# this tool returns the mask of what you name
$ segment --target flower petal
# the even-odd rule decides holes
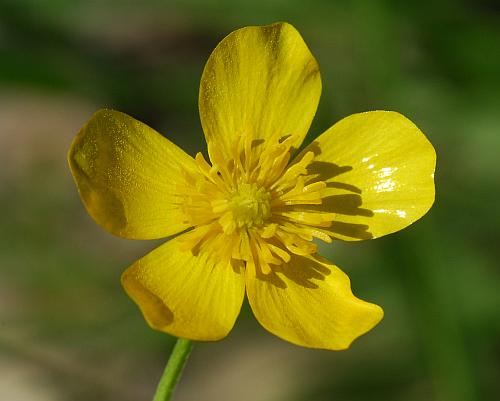
[[[146,125],[125,114],[111,110],[100,110],[94,114],[77,135],[71,146],[68,155],[69,165],[82,200],[88,212],[97,222],[110,232],[119,236],[132,239],[148,239],[159,238],[175,234],[189,227],[186,217],[181,209],[182,200],[179,196],[178,185],[185,185],[183,171],[196,171],[196,165],[193,159],[178,147]]]
[[[291,135],[296,136],[295,147],[300,145],[308,130],[317,108],[321,91],[321,82],[318,64],[300,35],[294,27],[286,23],[277,23],[272,25],[246,27],[232,32],[220,42],[208,59],[201,79],[199,99],[200,116],[207,143],[214,142],[223,147],[227,156],[240,136],[249,136],[256,141],[274,136],[280,137]]]
[[[351,115],[338,122],[315,140],[303,152],[313,151],[316,155],[308,170],[319,175],[319,179],[327,182],[327,197],[323,199],[323,204],[315,208],[337,214],[330,228],[335,239],[354,240],[376,238],[400,230],[422,217],[431,207],[435,198],[434,175],[436,160],[435,150],[423,133],[407,118],[396,112],[382,111],[374,111]]]
[[[251,307],[257,319],[267,330],[281,338],[301,346],[335,350],[347,349],[353,340],[373,328],[383,318],[383,310],[378,306],[358,299],[351,293],[349,277],[338,268],[326,260],[317,256],[315,258],[293,255],[291,260],[278,271],[265,276],[261,274],[256,277],[255,272],[247,271],[247,294]]]
[[[244,298],[244,275],[228,262],[223,263],[204,252],[194,253],[190,250],[183,250],[182,238],[184,234],[160,246],[128,268],[122,275],[122,283],[129,296],[137,303],[149,325],[153,328],[178,337],[207,341],[220,339],[226,336],[233,326],[238,315]]]

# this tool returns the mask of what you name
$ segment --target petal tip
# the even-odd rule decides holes
[[[358,339],[372,330],[383,320],[384,314],[384,310],[378,305],[371,303],[365,301],[359,300],[363,305],[366,310],[365,317],[364,321],[360,323],[357,331],[352,333],[351,337],[346,337],[344,342],[339,342],[335,347],[329,348],[325,348],[327,349],[340,351],[349,349]]]

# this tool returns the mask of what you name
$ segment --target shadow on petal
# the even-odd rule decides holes
[[[372,217],[374,215],[373,211],[365,208],[361,208],[362,203],[362,196],[355,194],[344,194],[340,195],[336,195],[330,196],[323,198],[322,202],[322,206],[327,208],[329,212],[340,214],[358,216]]]
[[[282,274],[286,279],[290,280],[303,287],[313,289],[320,287],[316,281],[324,281],[326,276],[330,275],[331,269],[327,266],[333,264],[326,259],[318,255],[314,255],[314,257],[306,257],[297,255],[293,255],[289,263],[273,267],[273,272],[265,275],[261,273],[255,277],[259,280],[265,281],[276,287],[283,289],[287,288],[286,280],[283,280],[278,274]]]
[[[317,179],[321,181],[327,181],[331,179],[341,175],[353,169],[353,166],[340,166],[336,164],[328,162],[318,161],[312,161],[307,167],[308,173],[310,174],[317,175]]]
[[[349,171],[353,170],[353,166],[340,166],[334,163],[319,161],[313,161],[308,167],[308,173],[316,175],[318,180],[325,181],[328,189],[333,190],[337,189],[343,192],[347,191],[352,193],[343,193],[331,195],[322,199],[322,204],[316,206],[312,205],[309,209],[320,211],[327,211],[338,215],[355,216],[361,216],[370,218],[374,216],[374,212],[370,209],[362,207],[363,203],[363,191],[358,187],[346,182],[341,182],[337,177]],[[347,223],[334,220],[329,228],[334,239],[345,239],[341,237],[347,237],[361,240],[372,239],[373,235],[369,230],[369,226],[365,224]],[[313,142],[308,149],[313,151],[317,155],[322,152],[317,143]],[[336,181],[330,181],[335,177]]]
[[[337,234],[344,236],[362,240],[373,239],[373,234],[368,231],[369,227],[368,225],[351,223],[339,222],[334,221],[328,229],[333,233],[332,237],[335,239],[342,239],[335,236]]]

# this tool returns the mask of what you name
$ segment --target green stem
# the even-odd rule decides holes
[[[176,385],[181,375],[185,364],[191,352],[193,345],[190,340],[179,338],[176,343],[158,385],[153,401],[168,401],[170,400]]]

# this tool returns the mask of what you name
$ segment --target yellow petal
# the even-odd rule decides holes
[[[321,91],[321,80],[317,63],[300,35],[294,27],[286,23],[277,23],[272,25],[247,27],[232,32],[219,43],[207,61],[201,80],[199,99],[200,117],[207,142],[214,142],[222,146],[227,156],[240,136],[251,137],[257,145],[260,139],[292,135],[297,136],[293,146],[298,147],[306,134],[316,111]]]
[[[224,263],[204,252],[194,254],[189,250],[183,250],[182,235],[157,248],[126,270],[122,276],[122,283],[129,296],[137,303],[149,325],[153,328],[175,336],[195,340],[216,340],[225,337],[233,326],[241,307],[244,296],[244,275],[228,262]]]
[[[378,306],[358,299],[351,293],[349,277],[328,261],[293,255],[289,263],[283,265],[281,271],[264,276],[255,277],[255,272],[247,271],[247,295],[252,309],[257,319],[267,330],[283,339],[304,347],[339,350],[348,348],[353,340],[373,328],[383,318],[383,310]]]
[[[74,139],[68,154],[69,165],[82,200],[90,215],[101,225],[110,232],[119,236],[132,239],[148,239],[165,237],[179,232],[190,226],[181,208],[182,200],[179,196],[179,185],[185,185],[183,172],[196,170],[196,165],[193,159],[178,147],[146,125],[125,114],[111,110],[100,110],[94,114]]]
[[[326,196],[322,205],[310,207],[337,214],[330,228],[334,237],[345,240],[355,240],[375,238],[400,230],[422,217],[431,207],[435,198],[434,175],[436,160],[435,150],[423,133],[407,118],[396,112],[382,111],[375,111],[351,115],[335,124],[303,151],[314,151],[316,157],[308,168],[310,173],[319,174],[319,179],[327,182]]]

